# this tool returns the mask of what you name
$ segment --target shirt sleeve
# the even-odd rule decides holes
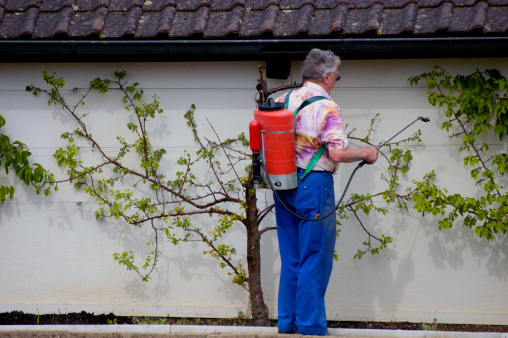
[[[343,120],[342,119],[342,113],[340,107],[332,101],[327,100],[326,104],[323,107],[320,121],[321,127],[321,140],[326,146],[328,150],[337,149],[347,147],[348,143],[347,136]]]

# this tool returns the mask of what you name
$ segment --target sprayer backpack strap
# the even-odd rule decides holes
[[[305,170],[303,174],[300,178],[301,182],[307,174],[311,172],[325,151],[327,147],[323,144],[318,150],[312,158]],[[300,110],[309,105],[317,101],[322,100],[327,98],[323,96],[314,96],[304,101],[297,110],[293,111],[294,116],[296,117]],[[289,103],[289,99],[292,91],[286,95],[285,100],[285,108],[288,109]]]

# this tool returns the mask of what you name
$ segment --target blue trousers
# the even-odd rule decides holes
[[[275,197],[275,204],[278,240],[282,266],[280,278],[278,301],[278,327],[280,331],[291,332],[296,328],[300,334],[315,335],[324,335],[328,333],[324,298],[332,269],[336,234],[336,218],[334,214],[321,221],[307,221],[299,219],[291,214],[281,206]],[[323,216],[331,211],[335,206],[333,176],[325,172],[310,172],[295,190],[276,191],[279,197],[287,207],[298,215],[314,219],[317,214]],[[301,173],[297,176],[300,180]]]

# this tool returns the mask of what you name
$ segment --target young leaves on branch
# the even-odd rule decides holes
[[[434,172],[425,176],[423,180],[415,182],[417,188],[413,196],[418,211],[444,216],[439,222],[439,229],[450,228],[457,222],[461,222],[463,226],[474,229],[476,235],[490,240],[494,239],[496,234],[504,235],[508,234],[508,184],[506,176],[506,169],[508,165],[508,155],[502,151],[489,151],[488,135],[492,134],[501,141],[505,141],[508,130],[508,88],[506,79],[496,70],[476,71],[468,76],[458,75],[454,76],[437,65],[434,70],[408,79],[411,85],[417,85],[421,81],[425,81],[428,88],[428,100],[431,105],[445,108],[446,119],[440,127],[449,133],[449,137],[458,139],[463,143],[457,150],[465,153],[463,165],[470,169],[471,180],[469,186],[479,188],[477,195],[469,197],[451,193],[435,184],[436,176]]]

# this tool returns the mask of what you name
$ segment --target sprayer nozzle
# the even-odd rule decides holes
[[[430,118],[426,117],[424,117],[420,116],[419,119],[424,122],[429,122],[430,120]]]

